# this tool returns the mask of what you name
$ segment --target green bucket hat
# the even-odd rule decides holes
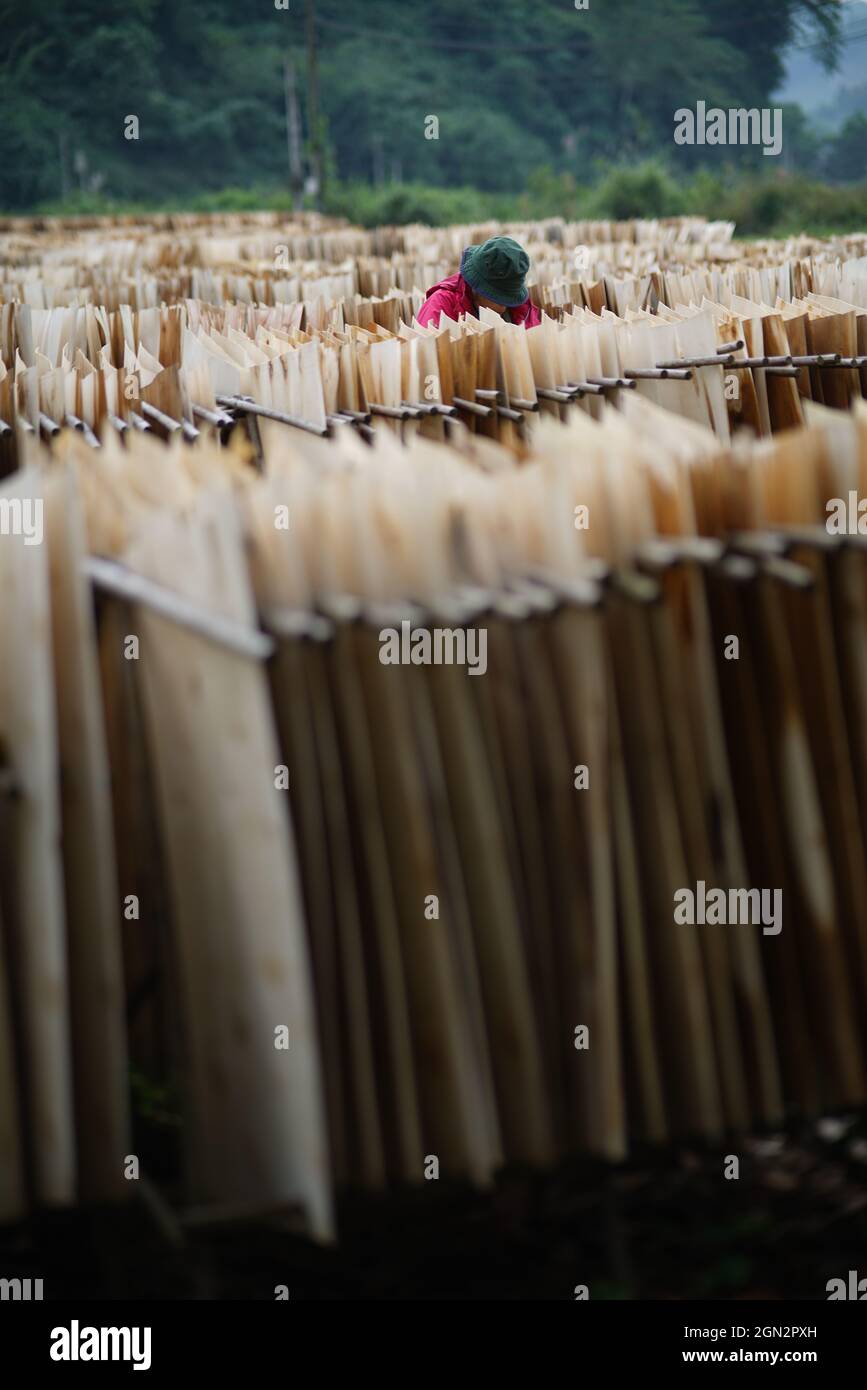
[[[486,241],[483,245],[469,247],[464,251],[461,262],[460,273],[472,288],[501,306],[512,308],[522,304],[529,298],[525,278],[530,262],[526,251],[512,238],[499,236]]]

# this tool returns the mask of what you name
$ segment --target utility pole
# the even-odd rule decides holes
[[[290,52],[284,59],[284,83],[290,186],[292,194],[293,212],[300,209],[303,190],[303,170],[301,146],[301,128],[294,58]]]
[[[384,139],[381,134],[377,133],[372,136],[373,172],[375,186],[384,187],[386,180]]]
[[[69,195],[69,177],[67,156],[68,152],[68,146],[67,131],[62,127],[58,132],[58,139],[61,187],[61,198],[65,202]]]
[[[79,178],[79,187],[81,192],[85,193],[85,180],[87,172],[88,164],[86,153],[82,148],[76,149],[73,162],[74,168]]]
[[[315,12],[315,0],[306,0],[307,81],[308,95],[308,121],[311,146],[313,173],[316,183],[316,198],[317,206],[321,206],[325,191],[324,158],[323,160],[321,121],[319,109],[319,94],[316,43]]]

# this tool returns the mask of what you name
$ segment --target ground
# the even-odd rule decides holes
[[[339,1202],[340,1245],[325,1249],[279,1231],[244,1224],[190,1231],[160,1220],[138,1192],[124,1210],[54,1213],[0,1238],[4,1275],[44,1277],[46,1298],[274,1299],[276,1285],[287,1285],[290,1299],[483,1299],[500,1300],[573,1299],[576,1285],[587,1285],[590,1299],[826,1299],[827,1280],[847,1277],[850,1268],[867,1275],[867,1114],[791,1126],[784,1132],[709,1149],[696,1145],[641,1154],[616,1167],[585,1162],[569,1164],[544,1177],[515,1170],[504,1172],[492,1192],[481,1194],[443,1180],[382,1198],[350,1193]],[[740,1177],[724,1179],[727,1153],[740,1156]]]

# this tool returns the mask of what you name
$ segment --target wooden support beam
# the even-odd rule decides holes
[[[243,656],[259,661],[268,659],[275,650],[273,640],[256,629],[250,629],[192,603],[180,594],[166,588],[114,561],[90,555],[83,564],[85,575],[98,589],[135,604],[142,604],[169,620]]]

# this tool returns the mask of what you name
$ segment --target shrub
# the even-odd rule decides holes
[[[686,200],[684,191],[661,164],[647,162],[638,166],[614,168],[597,187],[593,202],[595,215],[620,220],[671,216],[683,210]]]

